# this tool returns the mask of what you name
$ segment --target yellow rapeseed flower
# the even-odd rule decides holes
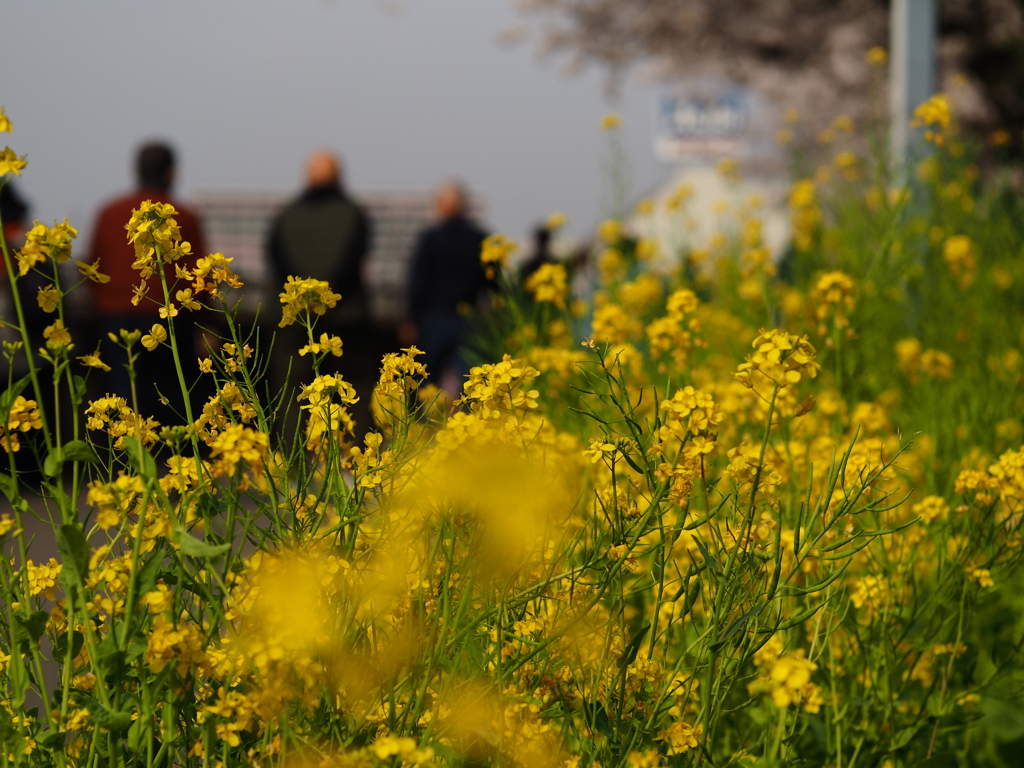
[[[553,231],[562,227],[566,223],[567,219],[566,215],[559,211],[551,214],[547,219],[545,223],[545,228],[549,231]]]
[[[568,292],[567,270],[564,265],[556,263],[544,263],[527,278],[525,285],[526,290],[531,293],[537,303],[551,303],[560,309],[565,309],[565,303]]]
[[[329,284],[325,281],[308,278],[300,279],[289,275],[283,292],[279,296],[283,308],[283,312],[279,327],[285,327],[294,323],[301,313],[311,313],[320,316],[324,315],[328,309],[334,308],[342,297],[331,290]]]
[[[482,245],[480,257],[481,264],[485,267],[485,271],[488,279],[494,279],[497,269],[505,268],[510,257],[518,248],[517,242],[501,234],[493,234],[486,238]]]
[[[940,93],[934,95],[917,107],[914,113],[914,118],[911,122],[911,127],[926,127],[925,138],[939,145],[944,144],[944,137],[941,131],[949,126],[952,116],[948,99],[945,94]]]
[[[96,259],[96,261],[91,263],[75,262],[81,274],[93,282],[104,284],[110,281],[110,276],[100,273],[99,268],[100,259]]]
[[[766,331],[762,329],[752,344],[756,351],[746,357],[746,361],[739,366],[734,378],[747,387],[754,388],[755,384],[753,376],[755,372],[760,374],[778,386],[783,387],[798,383],[805,378],[814,378],[821,367],[815,362],[816,352],[806,336],[798,337],[780,330],[772,330]]]
[[[622,225],[620,221],[616,219],[609,219],[604,221],[599,225],[598,234],[602,241],[612,246],[616,245],[622,239],[623,231]]]
[[[27,163],[24,156],[18,157],[12,149],[6,146],[0,154],[0,177],[10,173],[20,177],[21,171],[26,167]]]
[[[33,267],[37,264],[45,262],[47,257],[52,258],[55,262],[62,263],[68,260],[71,255],[71,241],[77,237],[78,231],[68,223],[66,217],[63,223],[54,222],[53,227],[48,227],[36,221],[33,226],[26,234],[26,243],[16,256],[19,267],[19,275],[24,276]]]
[[[70,350],[73,346],[70,333],[64,325],[63,321],[58,318],[55,323],[45,328],[42,334],[46,340],[46,345],[50,350],[55,351],[66,349]]]
[[[311,342],[299,350],[299,355],[304,356],[309,353],[315,354],[326,353],[330,353],[336,357],[342,356],[342,338],[322,333],[319,342]]]
[[[865,53],[865,59],[867,63],[873,66],[878,67],[884,66],[888,59],[888,54],[885,48],[878,46],[874,46]]]
[[[54,285],[39,288],[37,294],[37,302],[39,306],[44,312],[51,313],[55,312],[59,306],[62,294]]]
[[[76,358],[81,361],[84,366],[96,368],[109,372],[112,368],[101,361],[99,350],[95,351],[97,352]]]
[[[143,336],[141,342],[146,349],[150,351],[154,350],[163,342],[167,339],[167,331],[161,324],[154,324],[151,328],[150,333]]]
[[[0,105],[0,133],[5,132],[13,132],[13,126],[10,120],[6,114],[4,108]]]

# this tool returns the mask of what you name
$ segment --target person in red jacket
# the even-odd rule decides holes
[[[137,190],[104,204],[93,229],[89,259],[110,281],[103,283],[89,283],[104,346],[103,359],[111,367],[106,383],[109,393],[123,397],[131,404],[131,391],[126,352],[108,339],[108,332],[118,336],[121,329],[141,331],[147,335],[154,324],[168,324],[158,314],[159,306],[154,300],[163,297],[159,274],[150,277],[148,296],[133,305],[134,287],[141,282],[139,272],[131,267],[135,259],[133,246],[128,242],[126,228],[134,210],[147,200],[172,204],[178,212],[175,217],[183,239],[191,244],[191,258],[179,262],[183,267],[194,268],[196,259],[206,254],[199,217],[171,196],[176,164],[173,150],[164,143],[152,142],[140,147],[136,159]],[[140,412],[145,416],[155,416],[164,424],[184,423],[184,408],[170,347],[165,344],[150,352],[137,345],[136,380]],[[174,320],[178,349],[187,383],[191,384],[198,374],[195,346],[195,323],[189,312],[181,311]],[[169,286],[174,284],[174,269],[168,267]]]

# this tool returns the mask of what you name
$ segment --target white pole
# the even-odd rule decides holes
[[[911,129],[909,124],[915,108],[935,93],[937,18],[936,0],[893,0],[890,25],[890,76],[891,144],[892,158],[895,168],[902,169],[909,157],[920,157],[923,153],[920,130]]]

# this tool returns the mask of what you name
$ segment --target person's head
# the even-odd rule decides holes
[[[457,180],[452,179],[444,182],[439,186],[435,194],[435,209],[439,218],[447,220],[466,214],[467,196],[463,184]]]
[[[137,180],[140,187],[169,191],[174,182],[175,164],[175,158],[173,150],[167,144],[160,142],[151,142],[144,145],[139,149],[136,159],[136,170]]]
[[[335,187],[341,186],[341,161],[336,154],[328,150],[319,149],[309,155],[306,165],[306,188]]]

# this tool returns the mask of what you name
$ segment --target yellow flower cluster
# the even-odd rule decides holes
[[[911,127],[926,127],[925,138],[939,145],[944,144],[944,137],[941,131],[950,125],[952,116],[948,99],[945,94],[939,93],[934,95],[917,107],[914,112],[914,118],[911,123]]]
[[[615,248],[606,248],[600,255],[597,260],[597,264],[601,285],[605,286],[609,286],[623,279],[626,275],[628,266],[626,260],[621,251]]]
[[[639,336],[643,330],[643,326],[639,319],[632,315],[621,305],[606,301],[595,308],[592,323],[592,334],[594,340],[611,344],[620,344]]]
[[[700,436],[712,444],[723,415],[716,406],[712,396],[691,386],[687,386],[675,392],[671,399],[663,400],[660,407],[664,414],[661,432],[662,439],[673,438],[682,442],[692,437],[695,442]],[[701,453],[711,452],[709,447]]]
[[[188,622],[173,622],[163,615],[157,615],[154,619],[153,628],[149,635],[148,642],[145,652],[145,660],[152,672],[159,673],[171,663],[179,675],[185,675],[193,666],[205,664],[207,658],[204,648],[205,642],[203,631],[198,625]]]
[[[954,492],[965,496],[967,500],[985,507],[998,504],[1000,511],[999,518],[1003,519],[1019,513],[1024,507],[1024,448],[1016,451],[1007,451],[1000,455],[997,461],[989,465],[986,470],[964,469],[958,475],[954,484]]]
[[[663,358],[670,357],[675,370],[681,369],[685,364],[693,348],[704,345],[704,341],[694,336],[701,330],[701,323],[697,313],[700,303],[695,293],[688,289],[679,289],[669,296],[666,306],[667,312],[666,316],[654,319],[645,329],[652,359],[659,360],[659,372],[668,372],[668,366]]]
[[[847,181],[857,181],[861,178],[860,163],[859,158],[852,152],[848,151],[844,151],[837,154],[833,159],[833,163],[842,174]]]
[[[5,147],[0,154],[0,177],[10,174],[21,176],[20,171],[24,169],[27,165],[27,161],[25,160],[24,156],[20,157],[9,147]]]
[[[41,415],[36,400],[27,400],[19,394],[11,405],[5,428],[0,428],[0,444],[7,453],[20,451],[20,444],[18,433],[24,433],[34,429],[40,429],[42,425]]]
[[[106,483],[100,480],[91,481],[88,486],[87,503],[97,508],[96,525],[102,529],[107,529],[119,526],[129,513],[136,511],[136,506],[144,491],[142,479],[136,476],[122,474],[114,482]]]
[[[232,271],[230,267],[233,257],[226,257],[221,253],[215,253],[198,259],[194,268],[189,270],[176,265],[176,274],[182,279],[192,281],[192,291],[197,295],[205,291],[215,298],[221,296],[221,286],[226,285],[231,288],[237,288],[242,287],[243,283]],[[193,310],[199,308],[198,302],[185,292],[179,292],[177,299],[188,308]]]
[[[140,275],[144,281],[154,274],[160,263],[171,263],[191,253],[190,243],[181,241],[181,233],[174,216],[178,214],[172,204],[146,200],[134,211],[126,228],[128,232],[128,241],[134,246],[135,258],[133,268],[140,271]]]
[[[880,46],[874,46],[867,51],[865,55],[865,59],[867,63],[873,66],[878,67],[884,66],[888,60],[888,54],[886,49]]]
[[[42,595],[51,600],[55,599],[55,589],[62,567],[55,558],[51,557],[47,563],[35,564],[32,560],[28,560],[26,567],[29,585],[29,595]]]
[[[207,444],[236,417],[244,423],[248,423],[256,418],[256,410],[236,383],[228,381],[219,392],[209,398],[208,402],[204,405],[202,414],[197,418],[194,425],[197,432]]]
[[[923,522],[927,524],[931,523],[937,520],[943,520],[947,518],[950,509],[948,504],[941,496],[929,495],[924,498],[919,502],[914,503],[912,507],[912,514],[920,517]]]
[[[510,258],[518,249],[517,242],[501,234],[494,234],[487,237],[482,244],[480,260],[485,269],[485,273],[488,279],[494,279],[497,271],[503,269],[507,264]]]
[[[785,653],[779,635],[775,635],[754,654],[754,662],[759,670],[758,678],[747,686],[750,693],[769,693],[774,704],[781,709],[794,705],[802,706],[808,713],[816,714],[824,703],[819,687],[811,682],[811,676],[818,666],[806,658],[804,650],[800,649]]]
[[[896,592],[886,578],[879,576],[867,575],[853,579],[853,589],[850,595],[850,600],[856,608],[862,609],[865,621],[870,621],[875,614],[889,610],[894,607]]]
[[[359,399],[353,387],[339,375],[323,375],[316,378],[308,385],[304,386],[298,397],[298,402],[307,401],[301,408],[307,413],[306,436],[309,450],[321,450],[325,445],[325,437],[330,437],[340,446],[345,446],[346,436],[354,432],[355,423],[345,406],[355,404]],[[331,401],[334,396],[341,402]]]
[[[123,437],[136,437],[149,446],[157,441],[156,428],[160,426],[158,421],[150,417],[144,418],[133,411],[122,397],[108,395],[90,403],[85,412],[87,418],[86,425],[89,430],[106,430],[111,437],[115,438],[114,446],[119,449],[124,447]]]
[[[167,331],[161,324],[153,324],[150,330],[150,333],[142,336],[141,341],[142,345],[149,351],[153,351],[157,349],[159,345],[167,340]]]
[[[961,290],[965,290],[973,282],[976,272],[976,258],[974,245],[968,236],[956,235],[948,238],[944,243],[942,253],[943,259],[949,268],[951,274]]]
[[[536,409],[539,392],[533,389],[528,389],[529,383],[539,375],[539,371],[505,353],[501,362],[494,364],[487,364],[471,368],[470,373],[464,386],[464,394],[459,402],[468,404],[472,412],[485,419],[498,418],[502,415],[518,411],[527,411]]]
[[[63,263],[71,257],[72,241],[78,236],[78,231],[65,219],[63,223],[54,222],[53,227],[48,227],[36,221],[26,234],[26,243],[16,255],[19,275],[24,276],[36,265],[45,262],[47,257],[58,263]]]
[[[311,341],[299,350],[299,355],[304,356],[307,354],[324,354],[329,353],[336,357],[342,356],[342,338],[324,333],[320,337],[319,342],[315,342]]]
[[[564,265],[555,263],[544,263],[526,279],[525,289],[532,294],[537,303],[552,303],[559,309],[565,309],[568,292],[567,271]]]
[[[681,754],[698,747],[699,741],[703,733],[703,725],[694,726],[681,719],[675,721],[670,727],[659,732],[656,737],[660,741],[668,743],[668,756]]]
[[[269,438],[266,434],[242,425],[230,424],[210,443],[212,464],[211,471],[214,477],[234,476],[237,466],[241,463],[245,472],[260,478],[265,470],[265,464],[269,456]]]
[[[309,278],[299,279],[293,276],[288,276],[283,292],[279,296],[283,308],[282,317],[279,323],[279,327],[285,327],[294,323],[301,313],[306,313],[307,317],[311,313],[321,316],[325,314],[328,309],[334,308],[342,297],[332,292],[328,282]]]
[[[389,430],[395,421],[407,417],[411,407],[411,396],[421,385],[428,373],[424,364],[414,359],[424,353],[414,346],[404,349],[399,353],[388,353],[383,357],[380,374],[371,405],[375,420],[382,429]]]
[[[758,377],[762,377],[780,387],[787,387],[798,383],[805,378],[814,378],[821,367],[815,362],[816,352],[806,336],[798,337],[780,330],[772,330],[766,331],[762,329],[752,344],[756,351],[747,356],[745,362],[740,364],[734,378],[748,388],[757,389]]]
[[[848,313],[855,309],[856,301],[854,295],[854,282],[848,275],[840,271],[833,271],[821,275],[817,281],[813,293],[816,317],[821,324],[819,331],[823,336],[826,332],[824,322],[831,316],[835,328],[842,329],[849,325]]]
[[[895,346],[895,353],[899,370],[906,374],[911,383],[918,384],[921,380],[921,372],[932,378],[951,380],[953,376],[954,362],[949,354],[940,350],[930,349],[922,350],[921,342],[915,338],[909,338],[898,341]]]
[[[623,238],[623,227],[622,222],[617,219],[606,219],[598,226],[598,236],[602,241],[610,246],[616,246]]]
[[[618,287],[618,302],[629,312],[636,315],[644,315],[663,301],[663,285],[660,277],[650,272],[643,272],[634,280],[622,282]]]

